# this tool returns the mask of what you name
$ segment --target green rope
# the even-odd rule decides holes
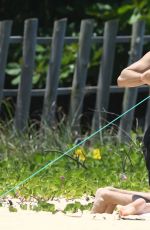
[[[149,96],[145,98],[132,107],[110,122],[99,129],[93,133],[77,144],[73,146],[73,147],[69,149],[60,156],[52,161],[50,162],[49,162],[42,167],[34,173],[24,180],[19,183],[18,184],[7,191],[1,194],[0,197],[6,196],[9,193],[13,191],[18,189],[19,187],[32,178],[44,170],[48,167],[52,165],[59,160],[64,156],[71,152],[79,146],[86,142],[86,141],[90,139],[97,134],[109,126],[122,117],[135,108],[141,104],[145,101],[150,98],[150,94]]]

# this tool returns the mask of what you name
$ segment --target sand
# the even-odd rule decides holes
[[[60,230],[58,229],[65,230],[101,230],[99,229],[108,230],[150,230],[150,218],[146,218],[140,217],[137,221],[136,217],[124,220],[125,219],[117,219],[116,215],[107,214],[95,215],[89,213],[77,214],[73,216],[70,214],[66,215],[61,212],[55,213],[57,214],[52,214],[48,212],[39,212],[24,210],[20,210],[17,212],[11,212],[6,208],[0,208],[0,229],[3,230],[31,230],[29,229],[36,230],[53,230],[51,229]]]
[[[109,214],[92,214],[88,211],[79,212],[74,214],[70,213],[64,214],[63,211],[67,204],[77,201],[85,205],[89,202],[94,202],[92,197],[87,200],[85,196],[80,199],[72,200],[67,200],[64,198],[58,198],[48,201],[55,205],[55,209],[59,211],[54,214],[50,213],[51,212],[41,211],[39,212],[33,211],[29,208],[27,210],[22,210],[19,205],[23,202],[19,199],[13,199],[10,197],[6,199],[2,200],[2,207],[0,207],[0,230],[54,230],[101,230],[99,229],[106,230],[150,230],[150,213],[148,214],[137,216],[130,216],[125,219],[120,219],[117,213]],[[30,202],[24,202],[27,204],[28,208],[31,204],[33,206],[37,205],[37,201],[35,199],[31,199]],[[10,203],[10,199],[13,204],[13,207],[16,207],[18,211],[16,212],[9,212]]]

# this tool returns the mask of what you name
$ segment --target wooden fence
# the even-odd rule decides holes
[[[117,86],[111,86],[111,83],[113,75],[114,59],[116,46],[117,43],[130,43],[129,58],[129,64],[139,59],[142,55],[142,50],[144,43],[150,41],[150,35],[144,35],[145,25],[143,21],[139,21],[133,24],[131,36],[117,36],[118,26],[118,20],[112,20],[105,23],[103,36],[94,36],[93,33],[94,21],[90,19],[82,20],[81,22],[80,33],[79,37],[66,37],[65,35],[67,23],[67,19],[55,20],[52,37],[37,37],[38,25],[38,19],[29,19],[25,21],[24,28],[24,32],[23,36],[11,36],[11,31],[13,22],[8,20],[0,22],[0,105],[5,96],[17,96],[16,108],[15,109],[14,123],[17,130],[22,132],[26,127],[28,122],[31,99],[32,96],[44,96],[42,119],[43,122],[50,126],[55,122],[56,100],[58,95],[70,94],[70,101],[68,119],[72,128],[79,131],[80,129],[80,117],[82,113],[84,97],[86,93],[96,93],[95,111],[93,115],[91,131],[99,129],[103,124],[103,120],[107,118],[102,111],[108,111],[110,93],[117,92],[124,92],[124,96],[122,104],[122,112],[126,111],[136,103],[137,97],[139,91],[148,92],[148,87],[145,86],[137,88],[127,89],[118,88]],[[5,71],[10,44],[15,44],[17,43],[22,43],[23,50],[22,59],[23,59],[21,77],[18,89],[4,89],[5,75]],[[74,74],[73,78],[72,87],[60,88],[58,87],[62,56],[64,44],[70,44],[73,42],[78,42],[78,51]],[[44,44],[51,45],[51,50],[49,58],[48,69],[46,80],[46,85],[45,89],[32,89],[32,79],[35,66],[35,50],[37,44]],[[86,84],[91,47],[94,42],[102,46],[103,52],[100,62],[100,66],[97,86],[86,86]],[[121,141],[126,140],[132,128],[134,113],[134,109],[129,113],[121,118],[118,136]],[[148,103],[147,110],[145,117],[145,129],[150,123],[149,115],[150,111],[150,103]]]

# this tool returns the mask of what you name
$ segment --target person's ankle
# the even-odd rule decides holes
[[[118,205],[117,209],[118,208],[119,215],[122,216],[134,215],[136,212],[136,211],[135,207],[134,207],[130,205],[124,206]]]

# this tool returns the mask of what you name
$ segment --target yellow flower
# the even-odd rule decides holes
[[[75,158],[76,156],[79,160],[84,161],[85,161],[86,157],[85,156],[85,152],[83,148],[77,148],[75,151]]]
[[[101,158],[101,154],[100,149],[96,148],[97,149],[93,149],[92,153],[93,159],[100,160]]]

